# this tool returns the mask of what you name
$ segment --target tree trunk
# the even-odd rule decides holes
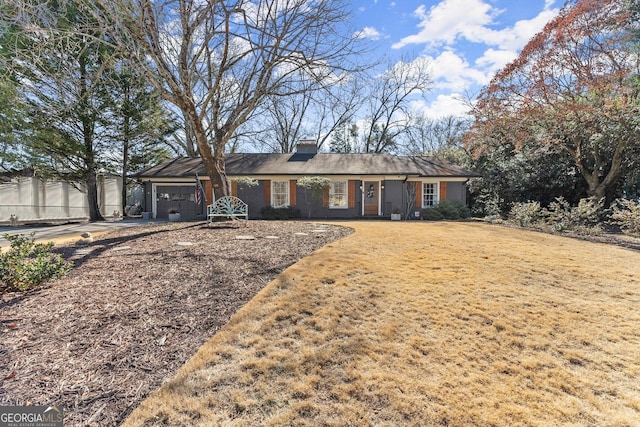
[[[214,195],[214,200],[226,196],[231,195],[231,186],[226,174],[226,167],[225,162],[226,158],[224,150],[226,143],[224,132],[223,130],[216,130],[215,135],[214,150],[207,139],[205,130],[195,111],[195,108],[187,102],[186,106],[190,107],[188,116],[193,134],[197,143],[199,153],[212,184]]]
[[[85,127],[84,132],[86,155],[86,180],[89,214],[89,220],[92,222],[105,220],[99,209],[98,192],[96,174],[96,167],[92,145],[93,142],[91,128],[87,127],[87,123],[82,123]]]
[[[84,142],[86,153],[86,180],[89,214],[89,219],[91,222],[100,221],[105,221],[99,209],[98,191],[97,187],[96,170],[95,158],[93,150],[93,133],[90,124],[83,118],[83,124]]]
[[[587,192],[588,196],[598,199],[605,198],[605,205],[608,206],[613,200],[610,195],[615,194],[615,190],[622,173],[623,154],[629,144],[629,140],[619,142],[616,146],[616,149],[612,157],[610,166],[606,174],[598,172],[605,167],[601,164],[596,164],[592,171],[588,169],[580,159],[576,157],[576,164],[587,184]],[[577,156],[580,156],[580,151],[577,151]]]
[[[123,149],[123,162],[121,178],[122,180],[121,203],[122,213],[124,215],[126,214],[127,198],[127,188],[128,166],[128,159],[129,143],[125,136],[125,139]]]
[[[129,107],[131,105],[130,94],[130,88],[128,82],[124,82],[124,105],[127,107],[124,109],[123,126],[123,154],[122,161],[123,159],[122,168],[122,181],[121,204],[122,214],[126,215],[127,197],[127,180],[129,164],[129,148],[130,144],[131,122],[130,124],[131,119]]]
[[[231,195],[231,188],[226,172],[226,167],[225,163],[226,157],[223,151],[216,151],[213,156],[212,160],[214,167],[213,173],[208,167],[207,172],[213,184],[214,195],[215,199],[226,196]]]
[[[84,160],[86,171],[86,180],[89,214],[89,220],[92,222],[105,220],[100,212],[99,207],[98,195],[96,177],[96,167],[94,147],[94,131],[95,121],[92,117],[91,108],[88,104],[89,84],[87,76],[87,62],[82,54],[79,59],[81,105],[82,109],[81,117],[84,151]]]
[[[87,193],[89,208],[89,220],[92,222],[100,221],[104,221],[104,218],[101,213],[99,209],[98,191],[97,186],[97,181],[94,167],[90,167],[87,174]]]
[[[588,181],[588,187],[587,192],[590,197],[593,197],[598,200],[605,198],[605,205],[608,206],[615,198],[615,192],[621,173],[621,168],[619,164],[614,170],[614,166],[601,181],[596,178],[595,180]]]

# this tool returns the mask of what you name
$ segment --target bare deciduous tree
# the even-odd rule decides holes
[[[305,133],[304,121],[313,103],[311,89],[307,90],[302,90],[298,93],[285,97],[269,96],[259,120],[255,120],[255,125],[261,127],[255,134],[253,145],[260,149],[266,148],[272,153],[289,153],[294,151],[297,142]]]
[[[401,61],[392,65],[383,73],[373,77],[370,86],[370,90],[367,97],[368,101],[365,105],[368,125],[364,130],[362,137],[363,151],[379,153],[395,148],[397,137],[405,130],[407,122],[406,117],[410,100],[412,95],[423,95],[432,82],[429,70],[429,61],[424,58],[418,58],[412,61]]]
[[[231,0],[170,0],[159,2],[148,0],[98,0],[92,3],[81,0],[68,0],[89,11],[112,44],[154,85],[164,99],[177,106],[184,115],[187,128],[191,131],[212,183],[216,198],[231,192],[225,169],[225,150],[237,129],[271,96],[286,97],[300,92],[299,82],[310,78],[321,84],[329,84],[341,73],[354,69],[355,46],[358,34],[348,28],[348,2],[341,0]]]
[[[273,96],[269,97],[268,108],[265,108],[260,121],[263,131],[255,135],[255,139],[258,144],[258,148],[269,147],[270,151],[285,153],[293,152],[298,141],[304,138],[308,138],[315,141],[320,150],[329,139],[336,128],[350,120],[362,101],[363,93],[360,80],[349,76],[344,76],[342,80],[329,86],[312,81],[305,82],[299,93],[287,97]]]
[[[426,155],[438,157],[460,164],[467,160],[463,145],[463,139],[470,126],[470,119],[459,116],[446,116],[438,119],[429,117],[422,113],[417,113],[413,112],[408,114],[408,123],[402,136],[402,150],[408,154],[413,155]],[[465,159],[461,158],[463,155]]]
[[[410,113],[408,116],[408,123],[405,134],[406,143],[405,150],[409,153],[418,155],[423,154],[433,155],[439,151],[446,148],[460,145],[463,137],[469,126],[469,119],[458,116],[446,116],[438,119],[429,117],[421,113]]]

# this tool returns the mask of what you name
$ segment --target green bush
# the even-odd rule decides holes
[[[464,204],[460,202],[447,200],[442,200],[437,207],[441,212],[444,219],[449,219],[453,220],[460,219],[466,219],[471,217],[471,212],[469,208]]]
[[[14,235],[4,234],[3,237],[10,242],[11,247],[4,253],[0,254],[0,283],[4,291],[25,290],[38,285],[48,280],[63,276],[70,270],[73,264],[64,260],[61,255],[50,253],[54,243],[34,243],[34,232],[29,235]]]
[[[631,234],[640,235],[640,200],[636,201],[625,199],[617,199],[612,205],[612,213],[611,218],[613,223],[619,225],[623,231],[623,232]]]
[[[421,217],[426,220],[435,221],[441,220],[444,219],[441,212],[438,210],[436,206],[434,206],[434,207],[422,209],[421,213]]]
[[[519,202],[513,203],[512,207],[509,213],[509,219],[522,227],[534,227],[539,225],[545,218],[545,212],[538,201],[531,201],[527,202]]]
[[[579,201],[578,206],[572,206],[562,197],[557,197],[555,201],[550,203],[547,212],[547,224],[556,231],[562,231],[569,230],[582,232],[591,229],[599,229],[600,217],[603,211],[604,199],[586,198]]]
[[[562,197],[558,197],[546,208],[542,208],[539,202],[533,201],[522,203],[514,203],[509,214],[509,220],[522,227],[530,227],[560,232],[571,231],[581,234],[593,234],[602,231],[601,224],[604,213],[604,199],[587,198],[580,200],[577,206],[572,206]]]
[[[470,218],[471,212],[469,208],[464,204],[460,202],[447,200],[442,200],[438,205],[428,208],[422,209],[421,214],[422,218],[426,220],[457,220]]]
[[[266,220],[284,220],[296,218],[300,216],[300,211],[295,206],[281,207],[277,208],[269,206],[261,208],[262,218]]]

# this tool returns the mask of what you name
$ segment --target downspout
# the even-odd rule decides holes
[[[468,185],[467,185],[470,180],[468,177],[464,183],[464,205],[468,208],[470,208],[469,203],[469,197],[468,197],[470,193],[469,190]]]
[[[409,201],[406,200],[408,191],[407,192],[406,184],[408,180],[409,175],[405,175],[405,178],[402,183],[403,183],[402,200],[402,207],[403,217],[406,219],[408,215],[408,212],[404,212],[407,206],[407,202]]]

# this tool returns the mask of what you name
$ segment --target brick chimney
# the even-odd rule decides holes
[[[296,148],[296,153],[303,154],[316,154],[318,151],[317,145],[315,140],[309,139],[303,139],[298,142]]]

